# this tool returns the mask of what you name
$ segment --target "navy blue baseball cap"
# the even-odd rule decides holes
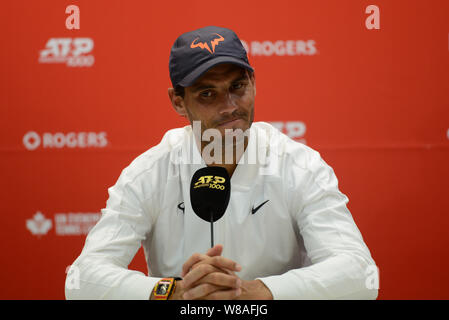
[[[170,76],[173,87],[179,85],[185,87],[193,85],[195,81],[211,68],[219,64],[232,63],[247,69],[253,72],[254,70],[250,65],[247,57],[247,53],[236,33],[230,29],[213,26],[209,26],[182,34],[175,41],[171,49],[169,61],[169,68]]]

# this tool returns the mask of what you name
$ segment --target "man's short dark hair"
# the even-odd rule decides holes
[[[185,89],[184,87],[180,85],[176,85],[174,89],[174,94],[177,96],[181,96],[183,99],[185,94]]]

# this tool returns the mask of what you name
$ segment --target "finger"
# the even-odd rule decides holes
[[[193,265],[191,269],[186,272],[183,276],[183,286],[187,287],[197,281],[208,273],[216,272],[220,272],[225,273],[230,275],[234,275],[234,271],[241,271],[241,266],[237,263],[230,259],[225,258],[220,256],[211,257],[204,259]],[[207,265],[213,267],[211,268],[202,266]],[[201,267],[198,271],[197,269]]]
[[[222,254],[223,246],[220,244],[218,244],[208,250],[205,254],[211,257],[214,256],[220,256]]]
[[[241,285],[241,281],[237,275],[233,272],[225,269],[221,269],[209,264],[198,264],[190,271],[187,274],[183,279],[182,283],[182,287],[186,289],[190,287],[195,286],[201,283],[209,283],[226,287],[238,287]]]
[[[210,257],[202,260],[192,267],[193,268],[198,266],[202,264],[208,264],[212,265],[217,268],[222,269],[226,269],[232,271],[241,271],[241,267],[239,264],[232,260],[221,256],[213,256],[215,257]]]
[[[206,275],[213,272],[218,272],[222,271],[209,264],[201,264],[196,267],[188,272],[183,279],[183,288],[187,288],[197,281],[202,278]]]
[[[184,277],[189,271],[192,267],[192,266],[205,259],[209,257],[208,256],[203,254],[195,253],[183,264],[182,268],[181,277]]]
[[[192,266],[208,257],[219,256],[222,254],[223,247],[221,244],[217,244],[206,252],[206,254],[202,254],[196,253],[191,256],[184,264],[182,268],[181,277],[184,277],[187,273],[192,267]]]
[[[242,291],[239,287],[238,289],[218,290],[215,291],[203,297],[204,300],[230,300],[238,298],[241,295]]]
[[[238,288],[226,288],[208,283],[203,283],[188,290],[183,293],[183,299],[188,300],[200,299],[211,300],[216,299],[227,300],[236,298],[241,295],[242,289]]]
[[[241,286],[242,282],[239,277],[235,275],[231,275],[220,272],[213,272],[206,275],[194,284],[208,283],[225,288],[238,288]]]
[[[188,300],[190,300],[199,299],[212,293],[223,288],[208,283],[204,283],[185,291],[183,295],[183,299]]]

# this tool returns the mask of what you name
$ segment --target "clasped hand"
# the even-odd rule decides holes
[[[216,245],[204,254],[193,254],[184,264],[182,268],[182,274],[183,280],[179,281],[179,285],[174,295],[173,299],[185,299],[189,300],[198,299],[204,299],[229,300],[237,298],[242,294],[242,280],[234,273],[242,270],[242,267],[237,263],[231,260],[221,256],[223,248],[221,245]]]

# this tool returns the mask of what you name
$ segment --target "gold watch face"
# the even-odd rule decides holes
[[[169,287],[170,284],[165,284],[165,283],[163,284],[159,284],[158,288],[157,286],[156,294],[159,295],[163,295],[167,294]]]

